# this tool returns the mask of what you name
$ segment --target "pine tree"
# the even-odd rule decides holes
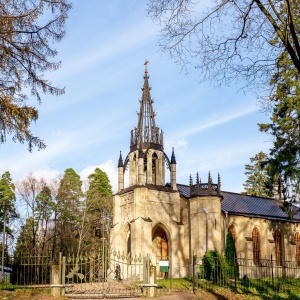
[[[112,205],[112,187],[109,179],[106,173],[97,167],[94,172],[88,176],[89,182],[89,188],[87,192],[87,200],[89,225],[93,233],[92,236],[104,237],[109,241],[109,235],[111,219]],[[95,241],[94,237],[91,238]]]
[[[56,222],[58,238],[57,245],[59,246],[59,250],[65,253],[71,250],[77,249],[78,240],[78,231],[81,226],[82,202],[83,194],[82,189],[82,182],[79,175],[71,168],[65,169],[64,175],[60,182],[57,195],[57,215]]]
[[[228,231],[227,235],[226,236],[225,255],[225,257],[226,261],[229,266],[229,272],[231,277],[239,276],[238,275],[238,267],[236,261],[236,251],[235,242],[231,231]]]
[[[247,195],[251,195],[261,197],[274,197],[276,194],[275,186],[273,178],[270,177],[268,168],[266,165],[268,161],[268,155],[260,151],[255,157],[250,158],[251,164],[244,165],[246,170],[245,174],[247,178],[244,184],[245,191]]]
[[[41,104],[41,92],[44,94],[61,95],[65,90],[53,86],[50,81],[44,77],[51,71],[57,70],[60,66],[60,61],[54,62],[53,59],[57,54],[54,45],[62,39],[65,34],[64,27],[68,12],[72,6],[65,0],[24,0],[22,1],[0,0],[0,42],[1,46],[0,75],[0,106],[1,110],[0,125],[0,142],[4,143],[6,140],[6,135],[12,135],[13,141],[18,141],[22,143],[27,142],[30,152],[35,145],[39,150],[45,148],[44,142],[39,138],[33,135],[30,130],[31,123],[36,121],[38,117],[38,110],[33,106],[29,106],[28,97],[31,101],[35,99]]]
[[[259,124],[260,130],[268,133],[273,138],[273,147],[270,152],[268,167],[271,176],[276,176],[283,179],[284,185],[284,199],[288,201],[297,202],[300,200],[300,115],[300,74],[293,66],[290,59],[286,53],[281,53],[278,65],[278,69],[276,73],[272,78],[270,84],[274,87],[272,97],[271,95],[272,111],[271,122],[266,124]],[[300,31],[300,22],[297,22],[298,28]]]

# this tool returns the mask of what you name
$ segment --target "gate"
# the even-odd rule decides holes
[[[108,247],[106,243],[103,243],[100,248],[94,251],[72,254],[62,258],[61,266],[62,276],[62,283],[65,287],[65,296],[72,298],[85,298],[89,297],[94,298],[125,297],[133,297],[142,296],[142,290],[136,285],[143,281],[143,269],[144,259],[140,256],[134,256],[116,251]]]

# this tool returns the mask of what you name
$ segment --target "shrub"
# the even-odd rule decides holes
[[[213,251],[207,251],[202,261],[202,265],[200,270],[202,277],[213,282],[215,284],[221,285],[225,282],[228,275],[228,271],[229,271],[228,265],[224,256],[219,253],[215,250]]]
[[[229,275],[231,278],[238,277],[238,266],[236,262],[236,253],[235,244],[231,230],[230,232],[229,230],[226,237],[225,254],[226,261],[229,267]]]

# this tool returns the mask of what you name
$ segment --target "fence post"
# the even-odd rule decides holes
[[[66,265],[66,256],[63,256],[62,261],[61,279],[62,289],[61,296],[63,296],[64,298],[65,294],[65,281]]]
[[[236,263],[237,259],[235,253],[234,254],[234,276],[235,284],[235,288],[234,290],[236,294],[237,290],[237,269],[236,271],[237,265],[237,261]]]
[[[274,275],[273,268],[273,264],[272,253],[271,255],[271,270],[272,282],[273,290],[275,288],[274,285]]]
[[[192,272],[193,288],[193,293],[195,293],[195,291],[198,287],[198,278],[195,277],[198,277],[198,272],[194,272],[196,271],[195,268],[197,266],[196,261],[197,258],[196,255],[193,255],[192,264],[193,268],[192,266]]]
[[[53,265],[52,268],[51,276],[52,274],[51,283],[52,281],[51,288],[51,295],[55,297],[60,297],[61,295],[61,289],[60,278],[59,265]]]
[[[62,296],[62,284],[61,280],[62,276],[61,261],[62,254],[60,251],[59,256],[59,264],[57,265],[52,265],[51,268],[51,295],[55,297],[59,297]]]

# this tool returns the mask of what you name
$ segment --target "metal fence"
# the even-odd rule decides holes
[[[214,286],[218,286],[231,289],[235,291],[244,292],[254,291],[261,293],[289,293],[300,294],[300,268],[296,261],[284,261],[281,266],[278,266],[272,258],[268,259],[262,259],[256,264],[253,259],[240,258],[236,258],[232,264],[228,264],[224,258],[215,257],[208,259],[198,258],[194,260],[194,285],[199,288],[210,289]]]
[[[6,282],[15,285],[29,286],[36,285],[49,285],[51,281],[52,256],[49,253],[49,256],[35,256],[13,257],[9,258],[6,268],[10,271],[6,275]]]

